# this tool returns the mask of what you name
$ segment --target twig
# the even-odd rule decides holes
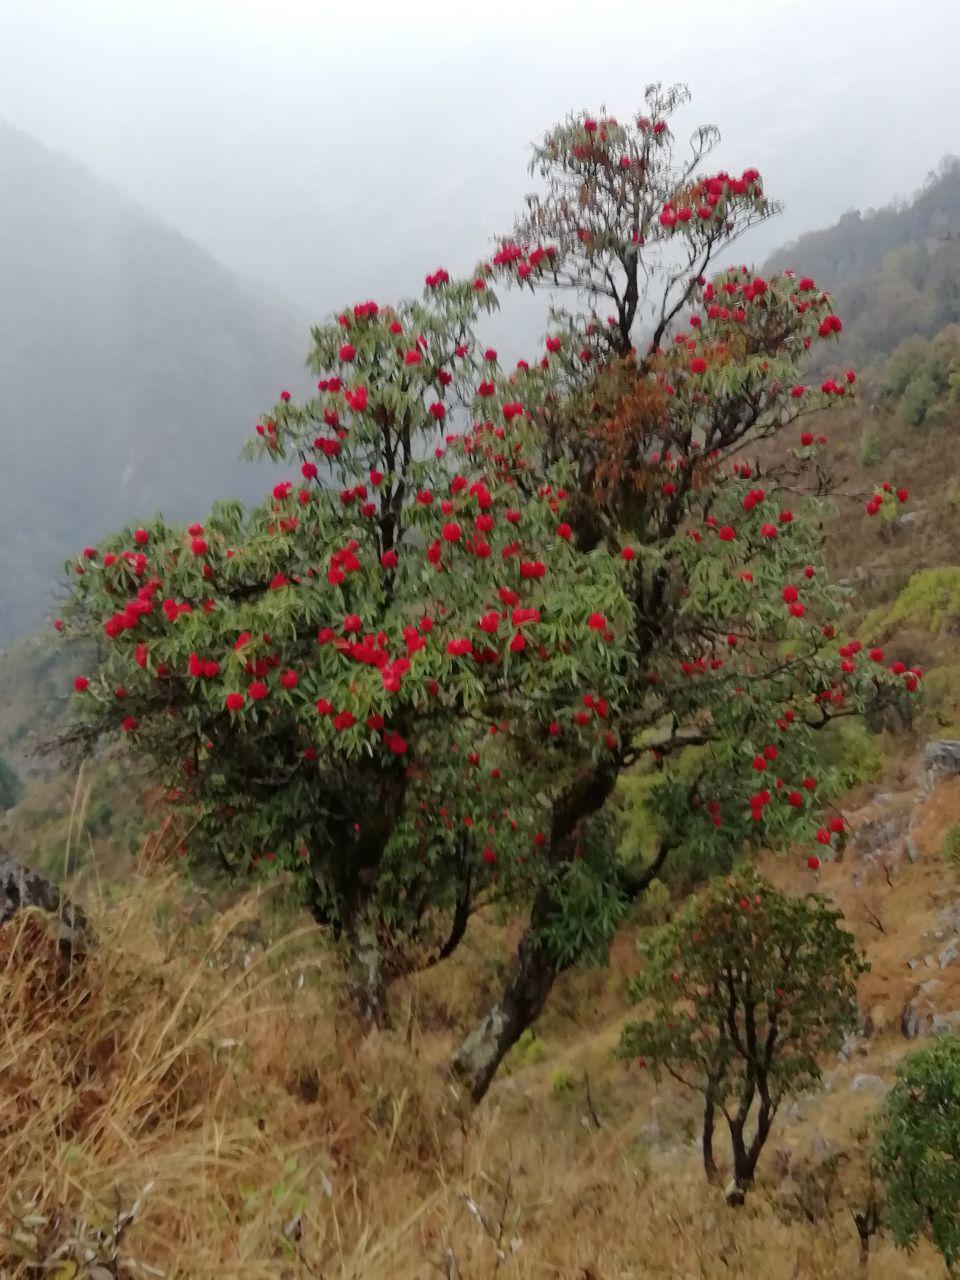
[[[585,1093],[589,1116],[597,1130],[604,1128],[600,1120],[593,1101],[588,1072],[584,1071],[584,1079]]]

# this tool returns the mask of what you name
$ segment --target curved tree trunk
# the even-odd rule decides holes
[[[465,1084],[473,1101],[478,1103],[485,1095],[503,1059],[527,1028],[539,1018],[557,976],[565,966],[555,963],[544,941],[544,930],[561,909],[549,881],[541,885],[534,898],[528,924],[519,944],[513,970],[502,996],[458,1047],[452,1062],[453,1073]],[[578,833],[582,822],[601,808],[613,790],[619,773],[619,761],[615,758],[586,770],[555,803],[552,816],[548,861],[557,876],[574,861]]]
[[[478,1102],[484,1097],[503,1059],[524,1032],[541,1014],[559,971],[537,939],[537,920],[549,916],[553,905],[552,896],[546,888],[541,888],[536,896],[529,924],[519,944],[514,971],[501,997],[460,1045],[453,1059],[453,1071],[466,1085],[474,1102]]]

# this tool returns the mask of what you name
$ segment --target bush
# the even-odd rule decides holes
[[[859,458],[862,466],[869,469],[874,466],[880,461],[881,447],[879,436],[875,429],[867,428],[864,432],[861,439]]]
[[[945,861],[952,866],[956,866],[960,860],[960,823],[955,823],[948,829],[943,838],[941,846],[941,853]]]
[[[937,568],[920,570],[912,575],[898,597],[888,617],[889,625],[908,622],[918,624],[935,634],[943,632],[950,623],[960,615],[960,566],[942,566]]]
[[[875,780],[882,775],[886,760],[878,737],[861,721],[839,721],[824,730],[823,758],[825,767],[833,772],[832,785],[828,789],[828,799],[862,783]]]
[[[884,385],[887,392],[897,399],[903,397],[910,386],[924,370],[930,358],[931,344],[924,338],[915,336],[904,339],[887,360],[884,370]]]
[[[560,1097],[572,1091],[576,1084],[576,1076],[571,1068],[564,1066],[559,1066],[552,1071],[550,1077],[550,1092],[555,1097]]]
[[[915,427],[923,425],[938,396],[938,389],[934,379],[928,371],[924,370],[911,381],[905,390],[900,402],[901,416],[907,425]]]
[[[654,878],[646,888],[637,908],[637,917],[639,924],[648,926],[664,924],[668,918],[671,902],[671,895],[669,889],[662,879]]]
[[[520,1069],[541,1065],[548,1057],[548,1051],[545,1043],[528,1028],[519,1038],[512,1055],[516,1065]]]
[[[937,1040],[931,1047],[909,1055],[897,1068],[897,1080],[878,1116],[877,1161],[886,1185],[888,1222],[896,1242],[903,1247],[913,1246],[922,1235],[930,1238],[942,1255],[952,1275],[956,1274],[960,1256],[960,1041],[946,1038]]]
[[[633,1000],[649,1009],[646,1017],[624,1028],[618,1054],[650,1067],[658,1081],[662,1071],[704,1096],[702,1144],[704,1170],[711,1181],[719,1177],[713,1150],[714,1123],[719,1111],[729,1125],[734,1177],[727,1198],[739,1204],[753,1180],[757,1163],[781,1102],[820,1083],[820,1056],[836,1048],[857,1020],[855,979],[864,968],[853,937],[838,926],[839,914],[819,895],[799,898],[780,892],[750,868],[729,877],[715,879],[703,894],[691,901],[646,951],[644,969],[630,990]]]

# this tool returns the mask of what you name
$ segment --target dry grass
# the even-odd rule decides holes
[[[841,906],[874,963],[860,996],[865,1009],[885,1004],[893,1017],[860,1058],[835,1070],[833,1089],[778,1126],[762,1167],[762,1181],[745,1210],[731,1210],[703,1181],[695,1147],[696,1105],[610,1059],[624,1011],[623,978],[637,963],[631,938],[619,940],[610,972],[565,976],[541,1029],[548,1060],[507,1075],[478,1113],[466,1117],[442,1072],[457,1022],[467,1022],[496,981],[498,958],[511,950],[512,934],[479,918],[457,958],[398,987],[396,1031],[364,1036],[340,1009],[337,959],[312,928],[265,943],[265,896],[255,893],[223,910],[200,891],[185,889],[161,867],[145,868],[119,895],[88,879],[96,941],[86,957],[66,967],[44,919],[25,913],[0,933],[0,1276],[15,1277],[299,1277],[352,1280],[620,1280],[661,1277],[847,1280],[859,1270],[851,1212],[863,1197],[863,1135],[874,1098],[848,1091],[856,1072],[889,1073],[908,1045],[896,1034],[896,1011],[917,985],[905,959],[921,950],[934,912],[951,890],[937,852],[943,831],[960,817],[960,782],[949,782],[930,796],[916,832],[921,858],[873,889],[846,862],[825,868],[821,885]],[[905,1256],[884,1242],[875,1248],[868,1274],[878,1280],[943,1274],[929,1252]],[[882,897],[883,935],[860,918],[864,886]],[[766,868],[787,886],[807,889],[808,874],[791,859]],[[550,1087],[559,1069],[574,1083],[559,1092]],[[940,976],[951,998],[960,991],[950,971]],[[870,820],[869,801],[852,818]]]
[[[840,1183],[815,1195],[799,1181],[795,1205],[762,1185],[746,1210],[732,1211],[703,1182],[688,1130],[689,1103],[666,1095],[656,1105],[646,1080],[609,1062],[610,1025],[566,1026],[566,1056],[506,1080],[479,1112],[464,1121],[437,1065],[449,1010],[437,990],[467,994],[473,955],[458,961],[443,981],[434,974],[401,992],[398,1030],[363,1038],[338,1010],[336,962],[314,937],[293,936],[266,949],[255,941],[263,902],[253,895],[224,913],[155,872],[94,909],[97,944],[84,960],[65,970],[44,921],[28,913],[0,932],[0,1273],[5,1277],[163,1276],[168,1277],[341,1277],[345,1280],[620,1280],[659,1277],[847,1280],[856,1269],[856,1240]],[[871,1263],[873,1280],[940,1275],[927,1254],[906,1258],[883,1245]],[[571,1065],[579,1084],[555,1098],[547,1085],[557,1061]],[[601,1130],[591,1121],[578,1080],[589,1066]],[[652,1144],[644,1124],[655,1112],[673,1139]],[[581,1007],[596,1003],[597,978],[590,978]],[[576,1005],[574,983],[560,997],[567,1012]]]

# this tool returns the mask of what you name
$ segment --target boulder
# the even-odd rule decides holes
[[[921,1008],[913,1002],[908,1002],[904,1005],[900,1018],[900,1027],[901,1033],[907,1040],[913,1040],[928,1033],[931,1025],[931,1017],[928,1011]]]
[[[927,743],[924,752],[924,784],[929,787],[942,778],[951,777],[960,775],[960,740],[934,740]]]
[[[898,812],[879,816],[861,824],[853,835],[852,848],[866,858],[881,851],[889,849],[903,833],[906,816]]]
[[[864,1033],[870,1037],[884,1035],[890,1030],[892,1023],[892,1013],[887,1005],[879,1004],[870,1009],[864,1024]]]
[[[871,1074],[863,1073],[855,1076],[850,1086],[851,1091],[860,1092],[870,1092],[885,1093],[888,1087],[881,1077]]]
[[[60,916],[60,943],[62,948],[69,950],[79,945],[87,931],[87,920],[82,912],[62,896],[58,887],[40,873],[28,868],[0,847],[0,925],[6,924],[20,910],[33,907]]]

